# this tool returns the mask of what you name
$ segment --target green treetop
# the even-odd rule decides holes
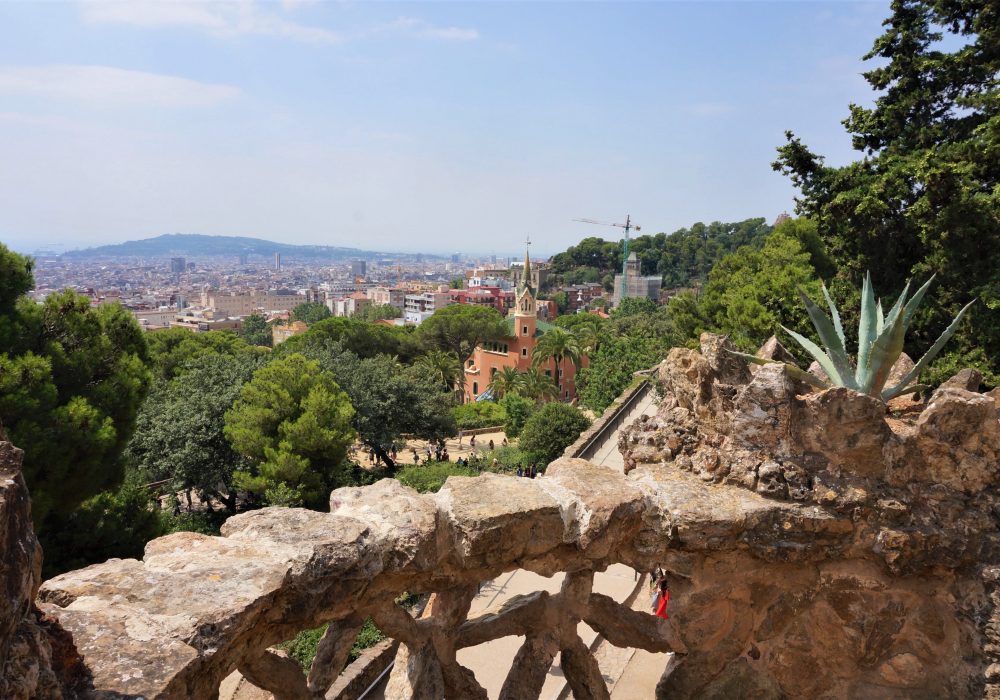
[[[354,411],[346,394],[328,373],[321,370],[318,362],[294,354],[274,361],[255,372],[251,381],[244,385],[231,410],[225,414],[224,433],[236,451],[250,461],[252,468],[234,473],[237,486],[264,497],[269,503],[280,505],[321,505],[329,489],[346,483],[346,451],[355,437],[351,423]]]

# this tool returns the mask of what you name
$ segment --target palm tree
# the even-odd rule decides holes
[[[579,369],[582,356],[581,346],[575,334],[559,327],[555,327],[544,333],[538,340],[533,352],[532,365],[536,368],[545,364],[550,360],[555,360],[556,376],[559,376],[563,359],[570,359],[576,368]]]
[[[431,370],[438,381],[449,391],[453,391],[462,374],[462,368],[455,356],[450,353],[438,350],[432,350],[418,360],[419,364]]]
[[[513,367],[504,367],[495,373],[492,378],[490,386],[494,399],[498,400],[508,393],[521,393],[524,389],[524,375],[518,371]]]
[[[596,351],[600,344],[599,317],[592,315],[595,320],[595,323],[580,323],[571,331],[577,338],[582,355],[591,355]]]
[[[523,390],[526,397],[532,398],[539,403],[558,398],[558,389],[552,379],[536,368],[533,368],[522,374]]]

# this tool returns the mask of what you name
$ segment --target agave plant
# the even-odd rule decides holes
[[[838,310],[824,284],[822,290],[830,312],[830,317],[803,292],[798,290],[826,352],[807,338],[783,326],[783,330],[799,343],[820,365],[829,378],[828,383],[792,364],[785,363],[791,375],[819,388],[843,386],[887,401],[891,398],[920,389],[911,384],[928,365],[954,333],[964,315],[975,300],[964,307],[926,353],[895,386],[885,388],[891,369],[902,353],[905,333],[912,322],[916,310],[933,280],[933,276],[908,299],[909,281],[889,312],[883,315],[881,302],[877,301],[867,272],[863,285],[857,361],[853,363],[846,351],[846,341]],[[743,353],[733,353],[757,364],[781,362]]]

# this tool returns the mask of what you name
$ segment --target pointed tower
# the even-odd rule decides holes
[[[530,257],[526,249],[526,253],[524,263],[521,283],[515,294],[514,321],[515,334],[523,347],[533,347],[537,323],[536,292],[531,285],[531,276]],[[528,354],[530,358],[530,348]]]

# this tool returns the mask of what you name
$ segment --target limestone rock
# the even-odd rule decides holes
[[[749,380],[750,375],[746,361],[732,354],[735,347],[727,337],[709,333],[703,333],[699,338],[701,354],[706,360],[720,383],[729,384],[741,384]]]
[[[974,368],[964,368],[941,384],[939,388],[953,388],[960,389],[977,393],[982,382],[982,373],[978,370]]]
[[[758,357],[796,364],[796,359],[780,342],[777,337],[772,335],[754,354]],[[761,365],[751,364],[747,365],[751,374],[755,374]]]
[[[41,581],[42,551],[32,527],[30,501],[21,471],[22,452],[4,439],[0,431],[0,697],[18,700],[33,698],[62,698],[64,680],[57,677],[58,663],[54,664],[48,630],[42,625],[34,606],[34,600]]]
[[[908,354],[903,351],[891,368],[885,384],[887,388],[894,387],[914,368],[915,364]]]
[[[808,372],[826,383],[830,383],[830,378],[817,361],[812,361],[807,370]]]

